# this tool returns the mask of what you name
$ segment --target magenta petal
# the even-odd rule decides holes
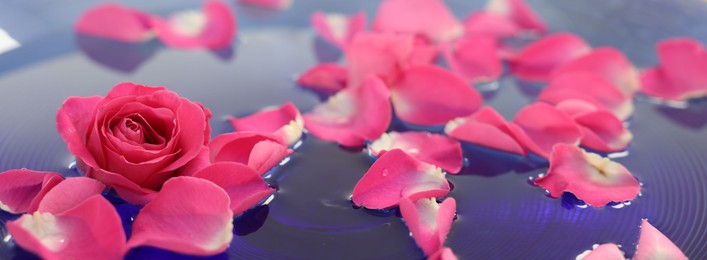
[[[11,170],[0,173],[0,209],[12,213],[19,213],[32,212],[36,211],[41,201],[49,191],[65,179],[59,173],[51,172],[33,171],[31,170],[21,169],[19,170]]]
[[[392,117],[392,111],[389,99],[389,91],[383,82],[378,77],[370,77],[361,85],[355,88],[348,88],[329,98],[326,103],[318,105],[311,111],[304,114],[305,126],[309,132],[316,137],[324,140],[337,142],[345,146],[358,146],[364,144],[364,140],[374,140],[378,138],[385,132],[389,125]]]
[[[546,175],[535,180],[535,183],[549,191],[552,197],[560,197],[563,192],[569,192],[573,194],[579,199],[594,207],[602,207],[611,202],[623,202],[636,198],[640,191],[640,184],[632,174],[622,165],[593,153],[588,153],[575,146],[566,144],[559,144],[554,147],[550,160],[550,167]]]
[[[348,86],[356,87],[363,83],[363,81],[372,76],[378,76],[387,84],[396,81],[404,69],[409,66],[414,55],[416,38],[412,35],[408,34],[384,33],[375,33],[367,32],[357,34],[352,42],[346,47],[345,52],[346,59],[349,72],[348,81]]]
[[[288,9],[292,4],[293,0],[237,0],[238,4],[252,6],[266,9],[277,10],[281,10]]]
[[[567,33],[559,33],[550,35],[530,44],[524,48],[514,57],[509,60],[509,65],[512,72],[521,79],[536,81],[547,81],[555,68],[573,59],[584,55],[590,51],[591,47],[581,38],[573,34]]]
[[[539,101],[547,102],[553,104],[557,104],[565,100],[572,99],[579,99],[591,103],[597,107],[606,109],[614,113],[618,118],[623,120],[627,118],[632,114],[634,109],[632,100],[625,95],[611,84],[600,76],[589,72],[572,72],[558,75],[552,79],[546,88],[542,91],[538,97]]]
[[[657,45],[657,51],[660,62],[660,66],[646,70],[641,77],[642,84],[641,91],[648,95],[665,100],[683,100],[707,96],[707,76],[704,72],[707,68],[707,51],[701,43],[691,38],[675,38],[662,41]]]
[[[46,212],[54,214],[58,214],[66,211],[82,203],[92,196],[101,194],[105,190],[106,186],[98,181],[87,177],[76,177],[66,179],[47,192],[45,196],[39,204],[37,211],[42,212]]]
[[[469,84],[460,77],[442,68],[431,65],[422,65],[412,67],[405,71],[400,81],[391,87],[391,96],[396,115],[403,121],[413,124],[422,125],[434,125],[443,124],[452,119],[469,115],[478,109],[483,101],[480,94]]]
[[[638,73],[634,66],[626,56],[617,49],[610,47],[601,47],[593,50],[589,53],[572,60],[558,67],[552,74],[552,78],[566,73],[583,72],[589,72],[598,75],[616,87],[627,97],[632,97],[638,89],[640,85]]]
[[[460,36],[463,32],[463,28],[461,24],[454,16],[442,0],[385,0],[380,5],[373,23],[373,30],[378,31],[385,31],[402,32],[423,35],[432,40],[437,41],[447,41]]]
[[[518,35],[521,29],[511,20],[506,17],[496,13],[485,11],[471,13],[464,21],[464,26],[466,35],[475,36],[485,36],[495,38],[501,38],[512,37]]]
[[[549,158],[554,145],[559,144],[566,144],[575,145],[579,144],[582,134],[580,127],[575,123],[573,119],[559,110],[549,105],[542,103],[535,103],[527,106],[518,112],[509,127],[515,138],[525,147],[537,155],[545,158]]]
[[[86,145],[87,140],[85,140],[88,132],[91,131],[91,122],[95,116],[93,113],[95,106],[104,98],[99,96],[94,96],[90,97],[71,97],[67,99],[58,110],[56,115],[57,129],[62,138],[67,144],[69,151],[81,161],[89,166],[93,167],[97,165],[96,160],[88,149]]]
[[[76,32],[83,34],[120,41],[132,43],[141,42],[148,40],[153,36],[149,15],[141,11],[123,6],[118,4],[109,3],[96,6],[84,12],[77,22],[75,28]]]
[[[122,259],[127,251],[126,244],[126,239],[121,220],[115,209],[106,199],[99,195],[94,195],[77,206],[59,214],[55,214],[44,212],[36,212],[32,214],[26,214],[14,221],[6,223],[8,230],[18,244],[24,249],[34,253],[44,259]]]
[[[458,258],[454,253],[451,248],[447,247],[443,247],[443,248],[439,250],[435,253],[429,256],[428,256],[427,260],[457,260]]]
[[[418,245],[426,255],[430,256],[442,249],[443,245],[450,230],[455,216],[456,208],[456,201],[452,198],[447,198],[439,205],[435,198],[422,198],[414,202],[408,198],[404,198],[400,200],[400,211],[402,216],[411,232],[413,237]]]
[[[155,17],[152,20],[160,40],[170,47],[190,49],[196,48],[221,49],[230,45],[236,33],[236,19],[230,7],[226,3],[216,0],[210,0],[204,2],[203,11],[188,11],[172,15],[169,19],[165,20]]]
[[[462,141],[506,152],[522,155],[528,154],[516,138],[507,121],[491,107],[484,107],[470,116],[462,118],[458,118],[448,122],[445,126],[445,133],[451,137]]]
[[[305,72],[297,79],[297,83],[302,86],[317,91],[328,93],[337,92],[345,88],[346,88],[348,80],[348,69],[336,63],[323,63],[314,66]]]
[[[232,133],[222,134],[214,138],[209,145],[211,162],[219,162],[226,161],[242,163],[247,165],[261,174],[264,174],[280,162],[292,152],[277,136],[262,132],[236,132]]]
[[[644,218],[641,223],[641,228],[639,240],[637,244],[636,252],[632,259],[637,260],[669,259],[673,260],[684,259],[688,259],[686,255],[672,241],[653,226]]]
[[[232,220],[233,214],[230,208],[230,200],[228,194],[220,187],[209,181],[192,177],[175,177],[167,181],[157,196],[141,210],[133,223],[132,235],[128,243],[129,248],[135,248],[141,246],[151,246],[179,253],[204,256],[216,254],[222,252],[227,248],[233,237],[233,225]]]
[[[313,13],[311,19],[311,23],[316,32],[324,39],[336,46],[343,49],[353,38],[354,35],[359,32],[365,31],[366,23],[366,15],[363,11],[348,17],[342,14],[332,13],[327,14],[317,10],[317,12]]]
[[[501,15],[511,20],[519,27],[525,30],[533,31],[539,33],[545,33],[547,29],[545,24],[531,8],[526,4],[524,0],[490,0],[487,4],[486,10],[489,12]]]
[[[369,145],[369,148],[373,155],[380,156],[387,151],[395,149],[401,149],[409,155],[418,160],[441,168],[450,173],[457,173],[461,169],[463,161],[461,146],[458,142],[448,137],[436,134],[431,134],[427,132],[392,132],[388,134],[383,134],[380,138]]]
[[[604,244],[597,246],[592,250],[588,250],[580,255],[575,259],[582,260],[626,260],[623,253],[616,244],[608,243],[609,244]]]
[[[445,195],[449,192],[450,188],[449,184],[440,169],[434,166],[423,163],[411,157],[401,150],[395,149],[383,154],[369,169],[356,185],[353,192],[352,199],[356,205],[365,207],[371,209],[382,209],[397,206],[402,197],[408,197],[414,195],[424,194],[428,197],[440,197]]]
[[[208,167],[203,169],[194,175],[194,177],[209,180],[225,190],[228,194],[231,200],[230,208],[235,216],[247,210],[251,208],[273,193],[275,190],[267,186],[260,174],[249,167],[243,164],[232,162],[217,162]]]
[[[300,139],[304,126],[303,119],[298,109],[290,102],[289,102],[279,107],[266,109],[251,115],[241,118],[233,118],[229,120],[237,131],[258,131],[271,133],[281,138],[287,145],[292,145]]]
[[[622,121],[609,111],[603,109],[599,109],[595,107],[585,111],[577,111],[576,107],[583,106],[593,106],[590,104],[580,100],[571,99],[559,103],[556,107],[572,117],[577,124],[582,128],[583,136],[580,144],[585,147],[596,151],[605,152],[615,152],[623,150],[628,146],[633,137],[630,131],[624,126]]]
[[[493,81],[499,78],[503,70],[501,61],[497,54],[497,39],[487,36],[473,36],[462,38],[452,46],[447,45],[444,51],[446,59],[452,71],[460,75],[468,81],[476,82]]]

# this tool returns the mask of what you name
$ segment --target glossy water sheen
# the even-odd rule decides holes
[[[92,38],[76,37],[69,30],[80,11],[95,4],[88,1],[3,1],[0,5],[0,26],[24,45],[0,56],[0,170],[25,167],[74,174],[67,166],[73,161],[54,126],[54,112],[67,96],[103,95],[116,83],[126,81],[165,86],[210,108],[214,114],[212,124],[215,134],[232,131],[224,118],[228,115],[245,115],[264,107],[292,101],[304,112],[319,102],[317,96],[297,87],[291,79],[320,60],[332,60],[341,56],[338,52],[314,38],[308,25],[308,14],[317,9],[350,13],[361,9],[373,12],[375,1],[297,1],[291,10],[279,13],[236,7],[241,26],[240,39],[232,50],[217,53],[171,50],[153,42],[138,46],[115,44]],[[610,242],[621,244],[629,257],[634,253],[641,219],[646,218],[675,242],[692,259],[707,259],[707,107],[705,102],[694,104],[688,109],[673,109],[639,101],[631,126],[635,139],[630,148],[630,156],[619,159],[643,182],[642,196],[623,208],[582,208],[571,195],[560,199],[547,198],[542,189],[528,184],[528,179],[545,170],[514,157],[475,147],[465,148],[470,165],[462,174],[449,177],[455,188],[450,195],[458,201],[458,218],[454,223],[447,244],[463,259],[571,259],[594,244]],[[309,136],[287,164],[275,170],[268,181],[280,188],[270,203],[253,209],[235,220],[234,242],[227,252],[209,259],[323,259],[327,258],[376,259],[418,259],[423,257],[396,212],[377,212],[353,208],[348,198],[355,184],[373,161],[363,151],[348,151]],[[641,67],[655,63],[653,43],[668,36],[688,35],[707,42],[707,5],[702,1],[616,1],[553,1],[530,1],[555,31],[564,30],[578,33],[594,45],[610,45],[619,48]],[[497,91],[484,93],[486,105],[493,106],[508,118],[532,99],[542,86],[518,83],[511,78],[503,78]],[[0,259],[24,259],[32,256],[5,239],[8,231],[0,224]],[[141,3],[127,3],[162,14],[198,5],[191,1]],[[150,248],[132,251],[128,258],[185,257]],[[459,16],[483,5],[481,1],[448,1]],[[127,225],[140,208],[116,201],[116,206]],[[16,217],[0,212],[0,223]]]

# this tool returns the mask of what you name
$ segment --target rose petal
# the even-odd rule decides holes
[[[293,0],[237,0],[238,4],[252,6],[266,9],[277,10],[284,10],[289,8],[292,4]]]
[[[170,47],[177,48],[191,49],[195,48],[222,49],[230,45],[236,33],[236,20],[232,10],[226,3],[216,0],[204,1],[203,11],[186,11],[174,14],[167,20],[156,17],[151,18],[160,40]]]
[[[463,161],[461,146],[458,142],[445,136],[423,132],[392,132],[382,135],[379,139],[375,141],[368,146],[373,155],[380,156],[387,151],[395,149],[401,149],[409,155],[418,160],[441,168],[450,173],[457,173],[461,169]]]
[[[429,256],[428,256],[427,260],[456,260],[458,259],[456,255],[454,253],[451,248],[445,247],[442,248],[435,253]]]
[[[648,95],[667,100],[683,100],[707,96],[707,76],[704,72],[707,68],[707,52],[701,43],[691,38],[676,38],[662,41],[657,46],[657,51],[661,66],[645,71],[641,78],[642,84],[641,91]]]
[[[506,152],[522,155],[526,155],[527,152],[521,145],[510,128],[507,121],[491,107],[484,107],[480,110],[468,117],[454,119],[445,125],[445,133],[451,137],[462,141]]]
[[[396,206],[403,197],[407,197],[411,195],[431,197],[440,197],[445,195],[449,192],[450,188],[449,184],[440,169],[428,164],[420,162],[398,149],[394,149],[383,154],[370,168],[366,173],[358,182],[354,188],[352,199],[356,205],[365,207],[371,209],[382,209]]]
[[[390,83],[396,81],[404,69],[409,66],[415,47],[415,39],[413,35],[406,34],[384,33],[374,33],[369,32],[357,34],[351,44],[346,47],[345,52],[346,59],[349,71],[348,82],[348,86],[356,87],[363,83],[364,80],[374,75],[379,77],[386,83]]]
[[[423,35],[434,41],[447,41],[460,36],[463,32],[462,26],[442,0],[386,0],[381,3],[373,23],[373,30],[378,31],[385,31],[402,32]]]
[[[292,153],[282,141],[277,136],[261,132],[237,132],[219,135],[209,144],[210,154],[210,160],[213,162],[223,162],[227,161],[245,164],[255,170],[262,175],[264,174],[290,154]]]
[[[330,43],[342,49],[351,41],[353,40],[353,36],[359,32],[365,31],[366,23],[366,16],[365,12],[359,12],[353,15],[349,16],[337,13],[326,13],[319,11],[312,13],[311,19],[311,23],[315,31],[324,39]]]
[[[538,96],[538,100],[553,104],[557,104],[565,100],[572,99],[579,99],[590,103],[600,108],[606,109],[614,113],[618,118],[623,120],[629,117],[634,111],[633,101],[600,76],[589,72],[574,72],[559,75],[551,80],[549,84]]]
[[[153,37],[152,25],[148,14],[136,9],[130,8],[114,3],[98,5],[84,12],[77,22],[75,28],[77,33],[131,43],[143,42]]]
[[[485,36],[498,39],[501,38],[513,37],[519,34],[522,30],[513,21],[502,15],[496,13],[485,11],[471,13],[464,21],[465,34],[473,37],[476,36]]]
[[[403,121],[413,124],[422,125],[432,125],[443,124],[452,119],[469,115],[478,109],[483,101],[480,94],[471,86],[460,77],[442,68],[431,65],[421,65],[412,67],[404,72],[403,77],[391,87],[391,96],[396,115]]]
[[[116,191],[121,198],[130,203],[140,205],[144,205],[153,199],[157,193],[155,190],[144,188],[122,175],[98,169],[99,170],[91,170],[91,177],[101,181],[101,182],[105,183]]]
[[[563,192],[569,192],[573,194],[579,199],[594,207],[602,207],[611,202],[622,202],[636,198],[640,191],[640,184],[624,166],[594,153],[588,153],[575,146],[566,144],[559,144],[554,146],[550,161],[550,167],[546,175],[535,180],[536,184],[548,190],[551,196],[556,198],[561,196]]]
[[[423,198],[414,202],[408,198],[404,198],[400,200],[400,211],[402,216],[411,232],[413,237],[418,245],[426,255],[430,256],[441,250],[448,234],[455,216],[456,206],[456,201],[452,198],[447,198],[440,204],[433,198]]]
[[[582,133],[580,128],[570,117],[559,110],[549,105],[542,103],[535,103],[525,107],[517,113],[513,121],[509,126],[511,131],[516,139],[524,147],[535,154],[544,158],[549,158],[554,145],[559,144],[564,144],[577,145],[582,137]]]
[[[266,109],[246,117],[238,118],[232,118],[229,120],[233,126],[238,131],[258,131],[271,133],[279,137],[288,145],[292,145],[300,139],[304,126],[303,119],[298,109],[290,102],[289,102],[277,108]]]
[[[36,211],[42,199],[47,193],[64,179],[59,173],[51,172],[34,171],[23,169],[17,170],[10,170],[0,173],[0,209],[12,213],[19,213],[32,212]]]
[[[105,190],[106,186],[98,181],[87,177],[77,177],[73,178],[69,178],[59,183],[53,188],[49,190],[39,204],[37,211],[42,212],[46,212],[54,214],[59,214],[79,205],[94,195],[100,195]]]
[[[577,256],[576,260],[626,260],[623,253],[616,244],[608,243],[609,244],[604,244],[597,246],[592,250],[588,250],[578,256]]]
[[[533,31],[539,33],[545,33],[547,29],[544,23],[532,9],[526,4],[524,0],[491,0],[487,2],[486,11],[506,17],[515,23],[519,27],[523,29]]]
[[[439,52],[438,47],[433,43],[429,40],[421,36],[415,35],[413,42],[413,47],[412,52],[409,58],[409,65],[415,65],[434,64]]]
[[[355,88],[348,88],[331,97],[327,102],[319,105],[304,115],[305,127],[316,137],[324,140],[337,142],[345,146],[358,146],[363,144],[365,140],[375,140],[387,130],[392,117],[392,111],[389,99],[389,91],[383,82],[378,77],[370,77],[361,85]]]
[[[115,209],[106,199],[99,195],[94,195],[82,203],[64,212],[57,214],[45,212],[36,212],[32,214],[26,214],[14,221],[7,223],[7,228],[17,243],[24,249],[34,253],[44,259],[122,259],[126,252],[126,239],[120,218]]]
[[[493,81],[499,78],[503,70],[501,62],[497,54],[497,39],[486,36],[472,36],[462,38],[452,46],[447,45],[443,52],[448,63],[452,71],[463,77],[468,81],[475,82]]]
[[[233,225],[232,220],[233,214],[229,207],[231,203],[228,194],[220,187],[209,181],[191,177],[175,177],[167,181],[158,195],[141,210],[133,223],[132,235],[128,243],[128,248],[135,248],[141,246],[151,246],[179,253],[204,256],[211,255],[224,251],[228,246],[233,237]]]
[[[90,131],[94,127],[90,125],[94,117],[94,111],[97,104],[101,101],[102,97],[98,96],[90,97],[71,97],[67,99],[58,110],[56,115],[57,129],[62,138],[67,145],[70,152],[85,164],[89,166],[94,167],[98,165],[96,160],[89,150],[86,145],[86,136]],[[101,160],[102,158],[97,158]]]
[[[623,150],[628,146],[633,137],[630,131],[624,127],[623,122],[610,112],[606,110],[595,108],[590,103],[580,100],[571,99],[559,103],[556,107],[572,117],[577,124],[581,127],[583,135],[580,144],[585,147],[596,151],[605,152],[615,152]],[[580,112],[572,109],[579,106],[592,107],[588,110]],[[583,104],[575,104],[577,103],[585,103]]]
[[[593,50],[589,53],[572,60],[556,68],[552,73],[552,79],[565,73],[582,72],[589,72],[601,77],[616,87],[627,97],[632,97],[638,89],[640,85],[638,72],[628,58],[617,49],[610,47],[601,47]]]
[[[540,81],[547,81],[555,68],[573,59],[589,53],[591,48],[583,39],[573,34],[567,33],[558,33],[550,35],[530,44],[524,48],[514,57],[509,60],[509,68],[518,77],[525,80]]]
[[[243,164],[232,162],[217,162],[203,169],[194,175],[194,177],[209,180],[225,190],[228,194],[231,200],[230,208],[235,216],[256,205],[264,199],[272,194],[275,190],[267,186],[260,174],[249,167]]]
[[[348,69],[336,63],[322,63],[311,68],[305,72],[297,79],[297,83],[302,86],[313,90],[328,93],[334,93],[346,88],[348,80]]]
[[[682,252],[680,248],[674,244],[671,240],[649,223],[646,219],[643,219],[641,223],[641,230],[639,240],[637,244],[636,252],[632,259],[637,260],[664,259],[688,259],[686,255]]]

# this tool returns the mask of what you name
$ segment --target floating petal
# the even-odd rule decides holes
[[[549,105],[542,103],[535,103],[527,106],[518,112],[509,127],[514,136],[519,143],[528,150],[544,158],[549,158],[554,145],[559,144],[566,144],[575,145],[579,144],[582,134],[580,127],[570,117],[559,110]]]
[[[322,63],[311,68],[302,74],[297,80],[298,84],[316,91],[320,91],[326,93],[334,93],[346,88],[348,80],[348,72],[347,68],[335,63]]]
[[[462,141],[506,152],[522,155],[526,155],[527,152],[521,145],[510,128],[507,121],[491,107],[484,107],[470,116],[462,118],[458,118],[448,122],[445,126],[445,133],[451,137]]]
[[[252,6],[266,9],[277,10],[284,10],[290,8],[293,2],[293,0],[237,0],[238,4]]]
[[[609,243],[607,244],[603,244],[596,247],[592,250],[588,250],[576,257],[576,260],[626,260],[623,253],[616,244]]]
[[[409,33],[423,35],[428,38],[435,41],[447,41],[462,35],[463,31],[462,25],[454,16],[442,0],[385,0],[380,5],[373,23],[373,30],[380,31],[388,31]]]
[[[641,91],[647,95],[666,100],[684,100],[694,98],[698,98],[707,96],[707,74],[703,73],[707,70],[707,52],[701,43],[691,38],[676,38],[660,42],[657,46],[658,55],[660,62],[660,67],[646,69],[641,76]]]
[[[11,170],[0,173],[0,209],[12,213],[23,213],[36,211],[41,201],[47,193],[64,179],[62,175],[58,173],[52,172],[32,171],[32,170],[21,169],[19,170]]]
[[[167,20],[155,17],[152,20],[160,40],[170,47],[187,49],[204,48],[217,50],[230,46],[236,34],[236,20],[232,10],[225,2],[214,0],[204,2],[203,11],[186,11],[174,14]]]
[[[452,198],[447,198],[439,205],[435,198],[422,198],[414,202],[408,198],[404,198],[400,200],[400,211],[402,216],[411,232],[413,237],[418,245],[426,255],[430,256],[441,250],[449,232],[455,216],[456,208],[456,201]]]
[[[353,36],[359,32],[365,31],[366,23],[366,14],[362,11],[351,16],[347,16],[343,14],[335,13],[326,13],[319,11],[312,14],[311,23],[316,32],[324,39],[330,43],[342,49],[350,42],[353,40]]]
[[[377,140],[368,146],[373,155],[380,156],[387,151],[395,149],[401,149],[409,155],[418,160],[441,168],[450,173],[457,173],[461,169],[463,161],[461,146],[458,142],[448,137],[436,134],[432,134],[427,132],[392,132],[388,134],[384,134]]]
[[[345,48],[345,54],[349,72],[348,81],[348,86],[355,87],[359,86],[365,80],[371,76],[378,76],[387,84],[394,82],[399,78],[403,70],[409,66],[415,50],[415,37],[409,34],[381,33],[366,32],[357,34],[351,44]]]
[[[236,132],[223,134],[215,137],[209,145],[211,162],[235,162],[245,164],[255,170],[262,175],[269,171],[273,167],[279,163],[293,151],[288,149],[281,139],[274,135],[261,132]]]
[[[101,194],[105,190],[106,186],[98,181],[87,177],[76,177],[74,178],[69,178],[59,183],[53,188],[49,190],[39,204],[37,211],[42,212],[46,212],[54,214],[58,214],[66,211],[82,203],[92,196]]]
[[[260,174],[249,167],[243,164],[232,162],[217,162],[203,169],[195,174],[194,177],[209,180],[225,190],[228,194],[231,201],[230,208],[235,216],[251,208],[272,194],[275,190],[267,186]]]
[[[292,145],[300,139],[304,126],[304,121],[298,109],[290,102],[279,107],[267,109],[261,111],[243,118],[232,118],[230,121],[236,131],[257,131],[271,133],[279,137],[288,145]]]
[[[495,38],[502,38],[513,37],[519,34],[522,30],[513,21],[502,15],[496,13],[485,11],[471,13],[464,21],[465,34],[472,36],[485,36]]]
[[[581,72],[589,72],[599,76],[616,87],[627,97],[632,97],[639,88],[640,84],[639,75],[636,69],[627,57],[617,49],[610,47],[601,47],[593,50],[589,53],[572,60],[558,67],[552,74],[552,78],[566,73]]]
[[[539,33],[545,33],[547,30],[546,26],[536,13],[527,4],[524,0],[489,0],[486,7],[486,11],[506,17],[513,22],[519,27],[523,29]]]
[[[636,252],[632,259],[637,260],[669,259],[673,260],[684,259],[688,259],[686,255],[682,252],[680,248],[673,243],[670,239],[653,226],[644,218],[641,223],[641,230],[639,240],[637,244]]]
[[[619,119],[624,120],[628,118],[633,112],[634,108],[632,100],[626,96],[607,81],[600,76],[589,72],[574,72],[559,75],[551,80],[547,87],[538,95],[538,100],[553,104],[557,104],[565,100],[572,99],[579,99],[590,103],[597,107],[607,109],[616,115]]]
[[[587,102],[580,100],[571,99],[559,103],[556,107],[572,117],[577,124],[582,128],[583,135],[580,144],[585,147],[596,151],[605,152],[615,152],[623,150],[628,146],[633,137],[630,131],[624,126],[622,121],[609,111],[597,108]],[[577,106],[588,107],[589,109],[582,111],[578,111]],[[577,103],[585,103],[583,104],[575,104]]]
[[[96,6],[88,10],[81,16],[76,24],[75,29],[77,33],[131,43],[139,43],[150,39],[155,36],[153,30],[149,15],[136,9],[129,8],[118,4],[109,3]]]
[[[479,82],[493,81],[499,78],[503,70],[501,61],[497,54],[497,39],[487,36],[472,36],[463,38],[452,45],[446,45],[444,51],[445,57],[452,71],[463,77],[468,81],[475,82]]]
[[[540,81],[544,81],[548,80],[552,72],[559,66],[571,60],[586,54],[592,49],[584,40],[577,36],[569,33],[559,33],[550,35],[530,44],[521,50],[516,56],[512,57],[509,61],[510,70],[518,77],[525,80]]]
[[[444,247],[428,257],[427,260],[457,260],[458,258],[454,253],[451,248],[445,247]]]

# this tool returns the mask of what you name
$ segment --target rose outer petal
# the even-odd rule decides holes
[[[319,11],[315,11],[311,17],[311,23],[315,31],[324,39],[330,43],[342,49],[351,41],[353,40],[353,36],[359,32],[365,31],[366,23],[366,16],[365,12],[359,12],[353,15],[349,16],[337,13],[326,13]]]
[[[527,155],[527,151],[523,148],[515,136],[513,131],[511,130],[507,121],[491,107],[484,107],[470,116],[462,118],[458,118],[451,121],[445,125],[445,133],[449,136],[464,142],[470,143],[501,151],[522,155]]]
[[[688,259],[686,255],[682,252],[680,248],[674,244],[671,240],[649,223],[646,219],[643,219],[641,223],[641,228],[639,240],[637,244],[636,251],[632,259],[637,260],[668,259],[674,260],[683,259]]]
[[[404,198],[400,200],[400,211],[402,216],[411,232],[413,237],[418,245],[426,255],[430,256],[441,250],[449,232],[455,216],[456,208],[456,201],[452,198],[447,198],[439,205],[435,198],[422,198],[414,202],[408,198]]]
[[[626,260],[623,253],[616,244],[609,243],[607,244],[603,244],[596,247],[592,250],[588,250],[576,258],[578,260]]]
[[[348,81],[348,72],[347,68],[335,63],[323,63],[314,66],[305,72],[297,79],[297,83],[302,86],[313,90],[328,93],[334,93],[346,88]]]
[[[230,46],[236,34],[237,28],[236,19],[229,5],[221,1],[215,0],[204,1],[203,11],[190,11],[175,14],[167,20],[157,17],[152,17],[152,22],[159,38],[167,45],[174,48],[195,49],[193,48],[222,49]]]
[[[624,166],[611,160],[592,153],[587,153],[575,146],[566,144],[558,144],[554,146],[550,160],[550,167],[546,175],[535,180],[536,184],[548,190],[551,196],[556,198],[561,196],[563,192],[569,192],[573,194],[579,199],[594,207],[602,207],[611,202],[621,202],[631,200],[637,197],[640,191],[640,184]]]
[[[471,36],[462,38],[452,45],[446,45],[443,52],[451,70],[464,78],[468,81],[477,82],[493,81],[499,78],[503,72],[501,61],[497,54],[497,39],[487,36]]]
[[[290,102],[288,102],[280,107],[267,109],[248,116],[240,118],[231,118],[229,121],[237,131],[259,131],[273,134],[279,137],[288,145],[292,145],[300,139],[304,126],[304,121],[298,109]]]
[[[114,207],[104,198],[100,195],[94,195],[78,205],[64,212],[56,214],[45,212],[36,212],[32,214],[26,214],[16,220],[7,223],[7,228],[17,243],[24,249],[34,253],[44,259],[122,259],[127,251],[125,235],[120,218]]]
[[[148,14],[136,9],[129,8],[115,3],[109,3],[96,6],[84,12],[75,25],[75,29],[77,33],[105,38],[113,40],[131,43],[138,43],[148,40],[154,36],[152,25]]]
[[[394,149],[385,153],[375,162],[358,182],[354,188],[352,198],[353,202],[357,205],[372,209],[383,209],[396,206],[403,197],[413,196],[412,200],[421,197],[439,197],[444,196],[450,191],[450,186],[441,170],[431,165],[420,162],[398,149]]]
[[[657,68],[650,68],[641,75],[641,91],[647,95],[666,100],[683,100],[707,96],[707,76],[704,72],[707,68],[707,52],[701,43],[691,38],[674,38],[659,42],[656,46],[660,64]]]
[[[17,170],[10,170],[0,173],[0,209],[12,213],[23,213],[36,211],[42,200],[50,190],[60,183],[64,178],[60,173],[50,172],[35,171],[23,169]]]
[[[57,129],[62,138],[67,145],[70,152],[85,164],[91,167],[96,167],[98,163],[91,153],[86,144],[86,136],[94,127],[92,123],[95,117],[94,113],[96,105],[103,99],[99,96],[93,96],[91,97],[71,97],[66,100],[58,110],[56,115]]]
[[[439,167],[452,174],[458,173],[462,166],[463,160],[461,145],[456,141],[448,137],[436,134],[431,134],[427,132],[392,132],[382,135],[379,139],[367,146],[374,156],[380,156],[387,151],[395,149],[401,149],[409,155],[418,160]]]
[[[260,174],[246,165],[233,162],[217,162],[197,172],[193,177],[209,180],[225,190],[228,194],[231,200],[230,207],[234,215],[238,215],[256,205],[272,194],[275,190],[267,186]]]
[[[617,88],[627,97],[632,97],[640,87],[639,75],[636,69],[627,57],[617,49],[610,47],[601,47],[593,50],[589,53],[572,60],[558,67],[551,75],[554,78],[565,73],[584,72],[589,72],[601,77],[608,82]]]
[[[516,140],[526,149],[544,158],[549,158],[554,145],[559,144],[566,144],[575,145],[579,144],[582,134],[580,127],[570,117],[559,110],[549,105],[542,103],[535,103],[525,107],[517,113],[509,127]]]
[[[573,59],[589,53],[591,48],[581,37],[568,33],[557,33],[545,37],[524,47],[518,54],[509,60],[509,67],[512,73],[524,80],[537,81],[547,81],[555,68]]]
[[[165,182],[163,188],[157,196],[141,210],[133,223],[132,235],[127,245],[130,249],[142,246],[151,246],[179,253],[203,256],[216,254],[222,252],[227,248],[233,237],[233,225],[232,220],[233,214],[230,208],[231,203],[228,194],[220,187],[209,181],[192,177],[175,177]]]
[[[46,193],[44,197],[40,202],[37,211],[57,214],[64,212],[82,203],[92,196],[101,194],[105,190],[106,186],[98,181],[87,177],[76,177],[72,178],[69,178],[59,183]]]
[[[266,9],[277,10],[284,10],[289,8],[292,4],[293,0],[237,0],[238,4],[252,6]]]
[[[214,138],[209,145],[211,162],[223,162],[227,161],[245,164],[255,170],[260,174],[264,174],[290,154],[292,150],[288,149],[281,139],[274,135],[262,132],[234,132],[220,135]]]
[[[573,72],[559,75],[551,80],[547,87],[538,95],[538,100],[553,104],[557,104],[565,100],[572,99],[578,99],[586,101],[600,108],[606,109],[614,113],[619,119],[626,120],[633,112],[634,108],[632,100],[611,84],[600,76],[589,72]]]
[[[374,19],[372,27],[374,31],[384,31],[401,32],[422,35],[432,40],[440,42],[450,40],[459,36],[463,33],[463,28],[461,24],[454,16],[442,0],[385,0],[380,5],[377,13]]]

